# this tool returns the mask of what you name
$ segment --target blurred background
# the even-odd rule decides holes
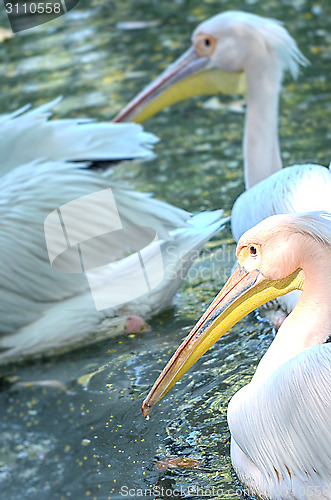
[[[112,499],[127,497],[140,497],[139,490],[158,486],[161,493],[157,498],[169,498],[169,489],[182,488],[183,498],[197,498],[194,487],[215,488],[212,498],[235,499],[242,495],[232,471],[229,454],[229,433],[226,423],[227,402],[238,389],[249,381],[260,358],[273,338],[269,323],[258,322],[252,314],[209,352],[154,411],[148,422],[140,414],[140,404],[161,369],[227,278],[234,260],[235,247],[229,227],[211,241],[191,270],[168,312],[152,320],[150,332],[123,336],[62,356],[0,369],[0,499]],[[230,9],[243,10],[281,20],[311,63],[294,82],[287,74],[280,100],[280,142],[284,165],[313,162],[326,165],[330,162],[331,64],[331,5],[329,0],[236,0],[179,0],[168,2],[161,0],[80,0],[79,5],[66,15],[36,28],[21,32],[0,44],[0,113],[7,113],[29,103],[36,107],[62,94],[63,99],[55,109],[55,118],[86,117],[109,121],[141,89],[190,45],[191,32],[201,21],[221,11]],[[155,147],[156,158],[145,163],[130,162],[117,167],[113,176],[138,190],[153,192],[156,197],[193,212],[223,208],[228,216],[235,199],[244,189],[241,146],[244,112],[243,99],[218,96],[191,99],[166,110],[145,122],[144,127],[162,139]],[[189,457],[190,467],[168,468],[169,457]],[[3,8],[0,15],[0,27],[11,29]],[[154,464],[161,459],[166,461],[162,470]]]

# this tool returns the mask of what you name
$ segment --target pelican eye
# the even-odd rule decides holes
[[[195,50],[200,57],[211,57],[214,52],[216,45],[217,42],[215,38],[210,35],[207,35],[202,33],[200,34],[195,36],[193,42],[193,43]]]
[[[249,248],[249,250],[250,256],[255,257],[257,254],[257,250],[256,246],[252,245]]]

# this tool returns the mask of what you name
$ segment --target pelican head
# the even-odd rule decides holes
[[[324,214],[318,211],[305,214],[296,214],[276,215],[264,220],[256,226],[245,233],[239,240],[236,253],[239,264],[233,274],[169,362],[157,380],[142,406],[143,415],[148,415],[155,404],[214,343],[247,314],[266,302],[296,289],[303,290],[307,274],[315,276],[317,271],[311,271],[311,262],[322,262],[330,258],[331,242],[331,214]]]
[[[270,61],[270,67],[277,66],[279,82],[286,68],[292,73],[293,77],[297,76],[299,64],[306,64],[306,60],[299,50],[295,41],[282,26],[278,21],[239,11],[229,11],[217,15],[201,23],[194,31],[192,37],[192,46],[188,50],[124,108],[122,112],[116,117],[114,121],[131,121],[140,122],[157,113],[166,107],[189,97],[210,94],[245,95],[247,91],[247,79],[250,73],[256,78],[260,73],[261,61]]]

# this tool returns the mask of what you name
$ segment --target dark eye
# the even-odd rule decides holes
[[[208,47],[211,45],[211,41],[207,38],[205,38],[204,41],[205,46]]]
[[[250,245],[249,252],[251,256],[256,256],[257,254],[257,249],[256,247],[252,245],[251,247]]]

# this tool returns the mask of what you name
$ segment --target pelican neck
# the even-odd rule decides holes
[[[279,367],[305,350],[317,345],[322,344],[327,340],[331,332],[331,308],[329,302],[329,298],[331,294],[331,282],[327,264],[330,258],[330,248],[315,242],[314,246],[318,249],[315,253],[307,252],[307,258],[302,267],[305,277],[305,282],[303,291],[296,306],[289,316],[284,321],[267,352],[263,357],[258,367],[253,379],[264,379]]]
[[[245,187],[248,189],[262,180],[268,177],[282,168],[278,135],[278,116],[279,96],[282,77],[282,70],[278,61],[271,57],[267,60],[265,58],[249,63],[246,70],[248,89],[247,109],[245,118],[244,139],[243,143],[244,151],[244,165]]]

